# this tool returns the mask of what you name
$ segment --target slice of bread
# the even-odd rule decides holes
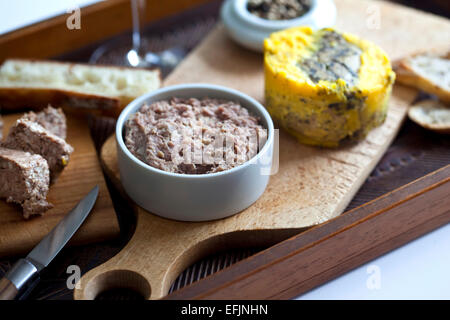
[[[441,133],[445,133],[450,134],[450,107],[446,106],[442,102],[435,100],[424,100],[415,104],[409,108],[408,113],[409,118],[413,121],[425,128]]]
[[[450,50],[440,50],[438,51],[431,51],[427,53],[419,53],[401,60],[396,64],[395,71],[397,76],[396,80],[400,83],[422,90],[428,93],[436,95],[439,99],[450,104]]]
[[[56,107],[62,107],[67,111],[86,111],[91,113],[112,116],[117,116],[120,112],[130,101],[143,94],[161,87],[161,76],[159,70],[150,70],[108,66],[104,66],[47,61],[41,61],[17,59],[8,59],[0,67],[0,108],[4,110],[12,110],[17,111],[25,108],[42,109],[51,104]]]

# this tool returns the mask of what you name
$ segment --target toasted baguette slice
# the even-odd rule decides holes
[[[449,103],[450,101],[450,50],[443,52],[438,52],[420,53],[404,59],[398,62],[395,70],[398,82],[424,91],[428,93],[433,94],[443,101]]]
[[[441,133],[445,133],[450,134],[450,107],[448,107],[441,102],[436,100],[424,100],[415,104],[409,108],[408,113],[409,118],[413,121],[425,128]]]
[[[0,68],[0,107],[4,110],[17,110],[25,108],[43,109],[49,104],[58,107],[63,107],[65,111],[82,110],[97,114],[117,116],[128,103],[140,95],[159,88],[161,84],[161,78],[159,70],[149,70],[107,66],[99,66],[58,62],[11,59],[5,61]]]

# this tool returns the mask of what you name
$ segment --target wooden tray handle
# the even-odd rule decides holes
[[[18,293],[18,290],[10,280],[6,278],[2,278],[1,280],[0,278],[0,300],[14,300]]]
[[[146,238],[158,237],[157,233],[152,235],[151,230],[147,228],[146,220],[152,220],[152,216],[144,212],[139,210],[137,218],[139,222],[133,236],[127,245],[118,254],[108,261],[83,275],[74,291],[74,300],[93,300],[101,293],[110,289],[119,288],[130,289],[140,294],[146,299],[159,299],[167,294],[171,282],[166,280],[170,278],[166,273],[153,273],[153,267],[154,263],[164,263],[160,262],[152,261],[152,250],[155,250],[151,244],[147,248],[143,247]],[[165,257],[170,260],[175,258],[169,254]],[[152,243],[151,239],[148,243]]]
[[[115,288],[125,288],[133,290],[139,293],[146,299],[161,299],[167,295],[172,284],[180,273],[190,265],[209,254],[232,248],[253,246],[264,247],[283,240],[301,231],[301,229],[271,230],[243,230],[231,232],[216,222],[179,222],[158,217],[138,208],[137,213],[137,225],[135,233],[127,245],[113,258],[83,275],[74,293],[74,300],[93,300],[102,292]]]
[[[179,274],[188,266],[204,256],[219,248],[218,243],[222,238],[221,229],[216,232],[210,230],[206,231],[207,223],[188,223],[168,220],[148,213],[141,209],[137,209],[137,225],[135,233],[127,245],[115,256],[105,263],[91,270],[82,276],[74,293],[74,300],[93,300],[102,292],[115,288],[127,288],[138,292],[146,299],[159,299],[167,295],[171,285]],[[220,234],[219,238],[214,236]]]

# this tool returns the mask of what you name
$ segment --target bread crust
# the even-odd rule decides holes
[[[66,113],[85,113],[103,116],[117,117],[126,105],[134,99],[128,98],[121,98],[117,97],[56,88],[38,87],[8,86],[4,86],[0,85],[0,110],[19,112],[25,110],[34,110],[39,111],[45,108],[49,104],[54,106],[63,108]],[[143,70],[157,72],[157,77],[160,83],[162,82],[162,76],[160,70],[156,68],[154,69],[130,68],[121,66],[101,65],[95,66],[82,63],[73,63],[34,59],[10,59],[6,61],[14,61],[27,63],[40,62],[64,65],[70,68],[80,65],[91,67],[95,67],[110,68],[124,70]]]
[[[450,123],[439,124],[433,123],[426,122],[426,118],[423,118],[414,112],[417,110],[433,109],[437,109],[445,107],[443,104],[438,101],[432,100],[424,100],[426,101],[421,101],[410,107],[408,111],[408,116],[410,119],[424,128],[438,133],[445,134],[450,134]],[[450,107],[448,112],[450,113]]]
[[[109,97],[98,95],[81,93],[67,90],[43,88],[9,87],[0,87],[0,106],[1,110],[19,112],[19,111],[30,110],[40,111],[48,106],[48,104],[63,108],[65,112],[72,113],[87,113],[97,115],[117,117],[120,113],[124,106],[118,98]]]

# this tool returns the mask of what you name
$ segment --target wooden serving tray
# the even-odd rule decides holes
[[[416,96],[416,92],[400,86],[395,86],[387,119],[384,125],[372,131],[364,141],[354,145],[338,149],[324,149],[302,146],[284,132],[280,132],[280,165],[278,173],[272,177],[266,192],[253,206],[237,215],[219,221],[199,223],[176,222],[157,217],[137,207],[137,227],[134,236],[122,252],[106,263],[92,270],[83,276],[80,289],[75,290],[75,299],[93,299],[100,291],[117,286],[125,286],[139,290],[144,296],[156,299],[165,296],[174,279],[186,266],[213,251],[240,245],[248,246],[274,243],[307,228],[338,216],[344,209],[394,138],[405,116],[407,107]],[[338,29],[355,33],[382,46],[393,59],[415,52],[425,47],[439,46],[443,43],[441,34],[450,31],[450,24],[446,21],[384,2],[375,3],[363,1],[340,0],[336,2],[338,9]],[[223,28],[219,25],[187,59],[165,80],[165,85],[180,83],[199,82],[214,83],[236,88],[263,102],[262,56],[238,47],[226,37]],[[120,182],[117,167],[114,141],[111,137],[103,147],[102,158],[106,171],[120,188]],[[368,5],[375,5],[381,16],[380,29],[372,29],[367,24]]]
[[[289,299],[295,297],[384,254],[422,235],[450,222],[450,165],[447,166],[369,202],[325,223],[318,225],[252,256],[241,262],[169,295],[166,299],[224,299],[228,300],[239,299]]]
[[[20,206],[6,203],[2,198],[0,202],[0,256],[10,256],[27,253],[82,199],[95,185],[99,185],[99,195],[93,210],[69,243],[74,244],[81,244],[110,239],[118,236],[120,232],[117,217],[106,185],[101,167],[90,134],[85,118],[68,115],[67,120],[68,133],[67,140],[74,148],[69,164],[51,187],[48,196],[48,201],[55,206],[40,217],[33,217],[28,220],[23,220]],[[5,137],[10,127],[21,114],[3,116]]]
[[[81,24],[81,29],[69,30],[66,25],[67,19],[72,13],[63,14],[5,34],[0,36],[0,62],[10,57],[19,58],[47,58],[52,57],[75,50],[129,30],[132,26],[131,7],[129,0],[116,0],[112,1],[103,1],[80,8]],[[147,9],[143,16],[144,23],[164,18],[173,14],[199,5],[208,2],[208,0],[165,0],[162,6],[160,0],[145,0]]]

